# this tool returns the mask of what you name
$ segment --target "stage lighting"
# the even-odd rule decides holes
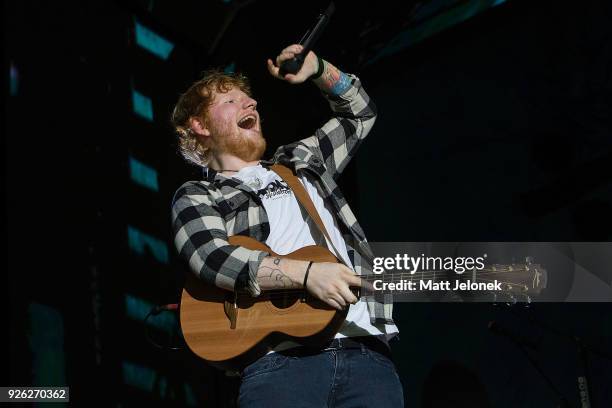
[[[154,121],[153,120],[153,108],[151,99],[142,94],[134,89],[132,89],[132,97],[133,109],[134,113],[150,122]]]
[[[135,30],[136,44],[162,59],[167,60],[174,47],[174,44],[143,25],[136,20],[135,21]]]
[[[157,175],[157,171],[151,167],[137,160],[132,157],[129,157],[129,162],[130,176],[133,181],[138,184],[157,192],[159,191],[159,188]]]
[[[169,253],[168,248],[165,242],[157,238],[151,236],[133,227],[128,225],[128,244],[130,249],[134,252],[140,255],[144,255],[145,251],[150,253],[158,262],[165,264],[169,264]]]

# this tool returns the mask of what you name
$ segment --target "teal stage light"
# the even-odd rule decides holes
[[[138,184],[157,192],[159,191],[159,186],[158,182],[157,171],[151,167],[132,157],[129,157],[129,162],[130,176],[133,181]]]
[[[56,309],[46,305],[37,303],[30,303],[28,310],[29,325],[28,332],[28,339],[32,357],[32,382],[31,386],[66,386],[65,348],[64,339],[64,320],[62,314]]]
[[[506,2],[508,0],[472,0],[468,1],[448,0],[437,0],[426,4],[418,11],[414,17],[414,21],[422,21],[414,25],[407,28],[399,33],[382,49],[371,59],[366,64],[367,66],[381,59],[397,53],[451,27],[455,26],[491,8]]]
[[[140,23],[136,20],[134,20],[135,26],[135,30],[136,44],[162,59],[166,61],[174,48],[174,44]]]
[[[125,304],[127,317],[137,322],[141,323],[154,306],[153,304],[141,298],[126,293],[125,298]],[[147,321],[148,325],[166,333],[172,333],[176,328],[178,323],[173,313],[166,312],[150,317]]]
[[[235,72],[236,68],[236,64],[237,63],[233,62],[224,68],[224,72],[230,74]]]
[[[132,89],[132,98],[133,110],[135,114],[151,122],[153,121],[153,107],[152,102],[150,98],[142,94],[134,89]]]
[[[146,250],[148,250],[158,262],[165,264],[169,264],[169,251],[165,242],[143,232],[133,227],[128,225],[128,244],[130,249],[134,252],[140,255],[144,255]]]

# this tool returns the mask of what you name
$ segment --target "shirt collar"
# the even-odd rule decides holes
[[[226,180],[231,179],[231,177],[223,174],[211,168],[204,166],[202,169],[204,179],[210,182],[217,181],[221,182]],[[262,159],[259,164],[266,168],[268,168],[275,163],[271,160],[266,160]]]

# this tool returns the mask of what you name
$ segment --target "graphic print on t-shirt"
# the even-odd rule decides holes
[[[279,180],[274,180],[265,187],[257,191],[258,196],[263,199],[276,199],[284,196],[285,195],[290,195],[293,193],[285,181]]]

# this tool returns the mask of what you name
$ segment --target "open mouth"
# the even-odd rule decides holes
[[[246,129],[250,129],[254,128],[257,122],[257,119],[255,115],[247,115],[239,120],[237,125],[241,128]]]

